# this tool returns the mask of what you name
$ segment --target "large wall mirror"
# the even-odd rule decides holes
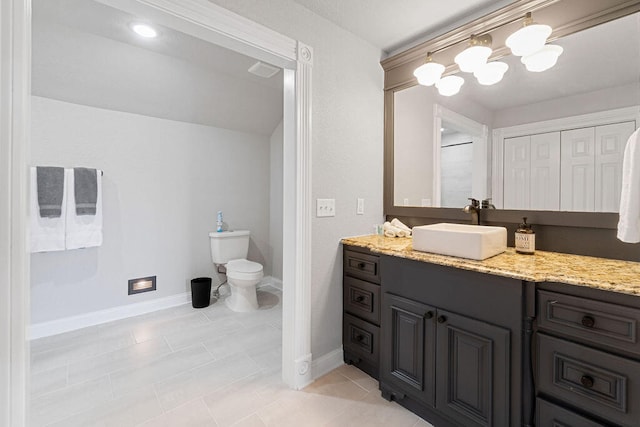
[[[530,72],[504,47],[495,48],[491,60],[499,58],[510,66],[503,80],[493,86],[481,86],[470,73],[457,73],[466,80],[459,93],[453,96],[441,96],[435,87],[418,86],[409,75],[416,62],[398,66],[398,57],[382,62],[386,72],[386,131],[385,210],[387,215],[424,216],[442,215],[431,208],[462,208],[467,202],[467,198],[490,199],[497,209],[560,212],[585,212],[616,213],[619,205],[622,157],[627,139],[640,124],[640,15],[637,2],[612,1],[603,1],[588,11],[589,18],[564,16],[564,24],[556,22],[552,43],[563,47],[564,51],[553,68],[541,73]],[[505,22],[526,9],[527,4],[540,7],[564,4],[563,14],[576,11],[577,1],[566,0],[553,2],[521,2],[497,17]],[[457,36],[448,33],[423,49],[431,49]],[[459,71],[450,64],[445,74]],[[482,18],[466,27],[481,25]]]

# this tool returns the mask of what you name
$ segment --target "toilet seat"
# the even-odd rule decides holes
[[[227,277],[231,279],[246,280],[261,278],[263,271],[263,267],[261,264],[244,259],[237,259],[235,260],[230,260],[226,265]]]

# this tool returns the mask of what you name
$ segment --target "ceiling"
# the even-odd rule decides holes
[[[387,53],[421,40],[434,33],[441,33],[462,23],[461,18],[465,21],[481,16],[515,1],[513,0],[292,0],[297,3],[365,40]]]
[[[177,31],[155,25],[161,34],[155,39],[142,39],[129,30],[131,23],[140,21],[135,17],[111,7],[89,0],[33,0],[33,70],[32,92],[36,95],[97,107],[266,135],[270,135],[282,119],[282,97],[283,73],[279,72],[269,79],[256,76],[246,71],[258,61],[251,58]]]

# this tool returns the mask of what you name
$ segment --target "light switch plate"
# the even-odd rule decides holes
[[[364,199],[362,198],[358,198],[357,201],[357,207],[356,214],[359,215],[363,215],[364,213]]]
[[[335,217],[335,199],[317,199],[317,210],[316,217]]]

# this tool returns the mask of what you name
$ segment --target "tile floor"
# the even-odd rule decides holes
[[[31,342],[31,391],[30,426],[175,427],[190,426],[239,427],[278,426],[344,426],[427,427],[431,425],[398,405],[381,399],[377,382],[354,367],[344,365],[319,379],[302,391],[289,390],[281,381],[281,343],[282,311],[280,290],[265,286],[258,292],[261,309],[253,313],[232,313],[221,300],[204,309],[196,310],[186,305],[37,340]]]

